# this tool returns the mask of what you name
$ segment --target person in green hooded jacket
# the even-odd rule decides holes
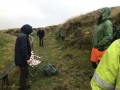
[[[112,26],[113,28],[111,21],[110,22],[109,17],[111,12],[109,8],[105,7],[106,8],[98,9],[97,13],[98,11],[99,17],[97,23],[97,27],[94,33],[92,43],[93,41],[93,46],[91,54],[91,60],[93,68],[96,68],[98,63],[105,51],[109,46],[111,43],[111,41],[113,37],[113,30]]]
[[[120,39],[118,39],[114,41],[108,48],[102,57],[100,62],[97,67],[91,80],[91,86],[92,90],[120,90]]]

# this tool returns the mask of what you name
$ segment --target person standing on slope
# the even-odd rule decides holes
[[[19,90],[26,90],[27,86],[28,74],[29,70],[28,72],[28,66],[31,62],[30,58],[31,54],[31,49],[29,39],[28,40],[29,36],[28,36],[32,31],[32,27],[30,25],[26,24],[22,26],[21,29],[21,33],[18,34],[17,37],[15,45],[15,65],[18,66],[19,66],[21,72],[20,76],[19,87],[20,85]]]
[[[93,47],[91,53],[91,59],[92,65],[94,69],[98,66],[97,65],[105,51],[109,46],[111,43],[111,41],[113,37],[113,30],[112,26],[113,28],[111,21],[110,22],[109,17],[111,12],[109,8],[105,7],[105,8],[100,9],[97,11],[99,16],[97,23],[97,27],[95,31],[93,37],[93,41],[92,39],[93,43]]]

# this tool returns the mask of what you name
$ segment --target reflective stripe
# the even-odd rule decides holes
[[[119,43],[120,45],[120,39],[118,39]],[[116,88],[115,88],[115,90],[120,90]]]
[[[107,83],[100,78],[96,72],[95,72],[93,76],[93,80],[94,78],[97,83],[98,84],[102,87],[107,89],[108,90],[115,90],[115,87],[114,86]],[[117,90],[117,89],[116,88],[116,90]]]

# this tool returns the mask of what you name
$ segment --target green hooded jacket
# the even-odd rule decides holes
[[[111,41],[113,37],[113,30],[111,21],[108,19],[110,15],[110,9],[108,8],[101,8],[103,9],[99,9],[98,12],[100,12],[102,15],[102,23],[101,23],[98,25],[96,30],[95,31],[93,38],[93,47],[100,49],[102,48],[102,49],[106,50],[111,43]]]

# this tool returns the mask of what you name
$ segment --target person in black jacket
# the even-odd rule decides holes
[[[20,86],[19,90],[26,90],[27,86],[28,73],[29,71],[28,70],[28,66],[31,62],[30,58],[31,54],[31,49],[29,39],[28,40],[29,36],[28,36],[32,31],[32,27],[30,25],[26,24],[22,26],[21,29],[21,33],[18,34],[17,37],[15,45],[15,62],[16,66],[19,66],[20,68],[21,73],[20,76],[19,86]]]
[[[40,28],[41,29],[37,32],[37,36],[39,36],[39,45],[43,47],[43,39],[45,35],[44,30]]]

